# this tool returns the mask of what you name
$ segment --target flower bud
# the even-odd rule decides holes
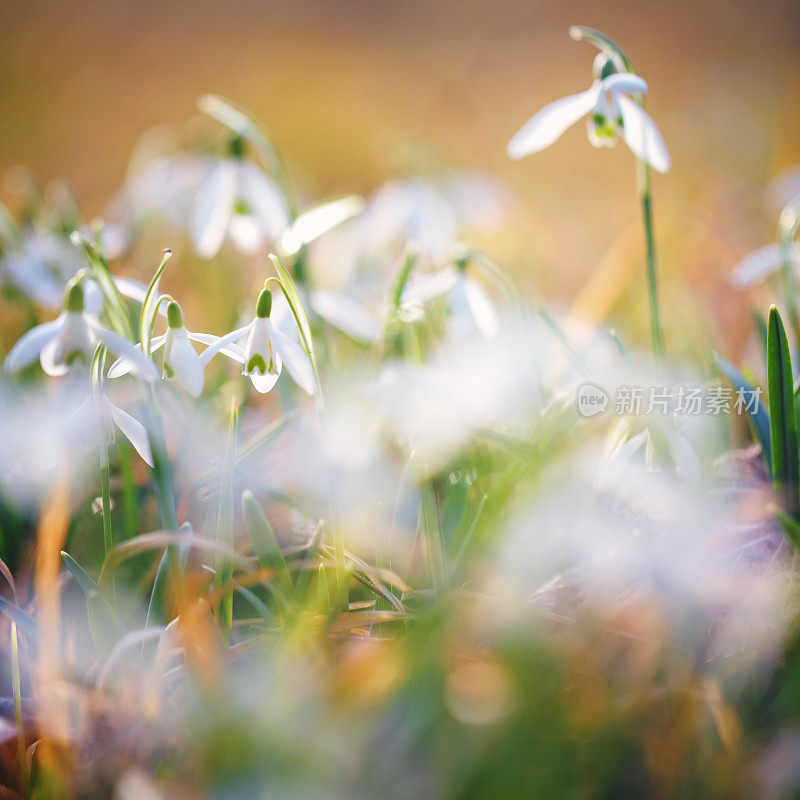
[[[65,298],[65,307],[68,312],[81,313],[84,311],[84,293],[80,281],[68,287]]]
[[[617,72],[617,69],[612,59],[603,53],[599,53],[595,58],[593,64],[593,74],[596,80],[602,80]]]
[[[229,142],[229,151],[231,158],[240,159],[244,157],[244,141],[242,137],[236,134]]]
[[[261,291],[258,299],[256,313],[257,317],[262,318],[267,318],[270,316],[272,304],[272,294],[270,290],[266,289]]]
[[[170,301],[167,308],[167,318],[169,327],[173,329],[178,329],[183,327],[182,313],[179,305],[174,301]]]

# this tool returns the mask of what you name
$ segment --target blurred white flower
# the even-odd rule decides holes
[[[614,73],[595,80],[589,90],[559,99],[546,106],[531,118],[511,139],[506,152],[511,158],[518,159],[543,149],[555,142],[566,130],[589,113],[588,128],[590,141],[595,146],[614,146],[620,133],[628,146],[636,156],[646,161],[660,173],[670,169],[670,158],[661,134],[653,121],[646,111],[627,95],[632,94],[644,94],[649,90],[644,80],[632,73]]]
[[[731,276],[732,283],[739,288],[745,288],[762,282],[779,269],[782,259],[779,244],[771,244],[759,248],[749,254],[734,267]],[[800,243],[792,243],[791,254],[792,267],[796,270],[800,270]]]
[[[99,343],[104,344],[110,352],[129,361],[131,370],[141,378],[152,381],[158,378],[158,372],[153,362],[124,337],[101,326],[95,316],[84,311],[84,292],[80,283],[76,283],[68,290],[64,309],[57,319],[37,326],[27,332],[14,346],[5,360],[5,371],[13,372],[22,369],[38,357],[44,371],[51,376],[62,376],[76,363],[89,363]]]
[[[192,208],[190,222],[191,238],[196,251],[202,258],[211,258],[217,255],[227,235],[241,253],[251,255],[277,241],[289,225],[290,220],[285,201],[277,185],[254,163],[238,155],[220,160],[210,174],[201,181]]]
[[[38,228],[33,228],[24,232],[18,242],[10,243],[3,250],[0,266],[4,279],[16,286],[41,307],[53,310],[60,308],[66,283],[75,275],[82,265],[82,259],[66,239]]]
[[[112,402],[103,390],[93,391],[83,404],[75,413],[82,417],[87,416],[98,423],[91,430],[89,437],[85,441],[85,447],[90,448],[111,445],[115,440],[116,429],[120,431],[130,442],[145,462],[152,467],[153,461],[148,435],[144,425]]]
[[[450,311],[450,323],[457,335],[468,333],[473,325],[484,338],[492,338],[499,332],[499,318],[493,303],[481,285],[467,274],[466,266],[462,261],[454,265],[450,265],[434,273],[425,274],[412,279],[404,290],[401,300],[402,304],[416,304],[425,305],[435,298],[446,296]]]
[[[266,288],[259,295],[255,317],[246,325],[212,341],[202,356],[203,363],[207,363],[216,353],[220,352],[243,365],[243,374],[248,375],[257,391],[265,393],[272,389],[281,374],[282,364],[286,365],[288,372],[298,385],[309,394],[314,394],[316,383],[311,363],[301,348],[273,324],[270,318],[272,307],[272,293]],[[246,337],[245,347],[236,344]]]

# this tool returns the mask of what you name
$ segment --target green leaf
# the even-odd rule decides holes
[[[158,305],[159,295],[158,286],[167,262],[172,255],[172,250],[165,249],[160,263],[148,286],[140,313],[139,326],[140,340],[142,344],[142,350],[146,355],[150,355],[150,343]]]
[[[38,627],[36,622],[32,616],[4,597],[0,594],[0,613],[16,624],[18,628],[24,632],[27,636],[33,640],[38,640]]]
[[[233,479],[238,433],[238,407],[235,398],[231,406],[229,433],[224,465],[220,484],[216,541],[233,548]],[[225,595],[219,599],[216,609],[216,614],[223,641],[229,644],[233,617],[233,593],[227,590]],[[222,551],[218,551],[215,560],[215,570],[214,589],[219,590],[230,585],[233,575],[233,565]]]
[[[118,640],[126,634],[126,630],[106,598],[99,590],[93,590],[88,593],[86,598],[87,606],[87,617],[92,638],[99,657],[106,657],[111,651]]]
[[[124,301],[117,288],[110,270],[105,260],[98,250],[83,236],[75,230],[70,237],[73,244],[82,248],[90,266],[90,273],[100,289],[104,299],[105,308],[110,322],[117,332],[129,339],[133,338],[131,329]]]
[[[295,283],[291,276],[277,256],[270,254],[269,258],[275,269],[282,289],[293,314],[299,333],[301,346],[311,362],[317,384],[318,392],[320,384],[318,368],[313,346],[313,339],[307,314],[303,305]]]
[[[275,588],[281,602],[292,601],[296,599],[295,590],[291,580],[289,569],[274,532],[268,520],[256,498],[251,491],[245,490],[242,494],[241,502],[245,525],[252,543],[254,552],[262,568],[275,570]]]
[[[757,409],[753,411],[748,410],[748,415],[755,435],[762,448],[762,456],[769,472],[771,473],[772,467],[770,417],[765,405],[759,402]],[[748,381],[735,365],[727,359],[720,355],[715,353],[713,357],[717,366],[736,390],[751,393],[756,392],[756,387]]]
[[[800,506],[798,502],[798,487],[800,483],[800,456],[798,452],[797,426],[793,392],[794,383],[788,342],[783,322],[777,308],[773,305],[770,309],[768,321],[768,356],[767,360],[769,396],[770,432],[773,482],[783,499],[785,510],[796,517]]]

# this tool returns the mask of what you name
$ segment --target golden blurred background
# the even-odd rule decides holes
[[[528,294],[568,306],[601,262],[619,277],[621,301],[598,312],[644,331],[646,319],[634,162],[625,146],[595,152],[579,124],[548,150],[513,164],[505,155],[506,142],[543,103],[588,87],[594,49],[569,39],[569,24],[597,26],[622,44],[651,88],[647,106],[661,129],[673,157],[673,172],[654,179],[656,222],[670,336],[688,350],[698,345],[693,333],[736,357],[749,327],[748,298],[726,286],[727,273],[742,255],[773,238],[778,209],[768,202],[764,189],[776,175],[800,162],[800,10],[793,0],[598,1],[476,0],[361,2],[354,0],[247,0],[162,2],[158,0],[2,0],[0,14],[0,175],[16,164],[26,164],[40,180],[63,179],[73,187],[88,218],[98,213],[125,175],[127,163],[139,135],[157,123],[185,124],[195,113],[197,96],[212,91],[237,101],[266,125],[305,188],[318,195],[350,191],[368,192],[395,170],[398,145],[421,140],[453,166],[485,171],[504,179],[518,198],[510,226],[494,250]]]

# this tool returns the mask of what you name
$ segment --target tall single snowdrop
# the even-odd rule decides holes
[[[644,108],[644,96],[648,90],[646,82],[636,74],[630,58],[615,42],[600,32],[581,26],[572,26],[570,36],[577,41],[585,39],[601,50],[594,62],[594,82],[586,91],[557,100],[540,110],[512,137],[507,149],[510,158],[518,159],[543,149],[553,143],[572,125],[587,115],[590,142],[596,146],[613,146],[620,134],[637,159],[638,169],[638,191],[641,204],[647,249],[647,270],[652,346],[658,360],[663,357],[663,339],[659,313],[650,167],[664,173],[670,169],[670,157],[660,132]]]
[[[276,242],[289,225],[290,218],[286,203],[279,188],[257,165],[245,157],[243,140],[237,136],[231,140],[230,155],[220,160],[200,185],[191,211],[190,228],[192,243],[199,256],[210,259],[218,253],[227,235],[238,250],[247,255],[252,255]]]
[[[219,351],[244,366],[242,374],[249,376],[257,391],[265,393],[271,390],[279,378],[284,364],[292,378],[306,393],[313,394],[317,386],[312,365],[302,348],[275,326],[270,318],[272,307],[272,292],[265,287],[259,295],[254,318],[247,325],[216,339],[201,356],[205,364]]]

